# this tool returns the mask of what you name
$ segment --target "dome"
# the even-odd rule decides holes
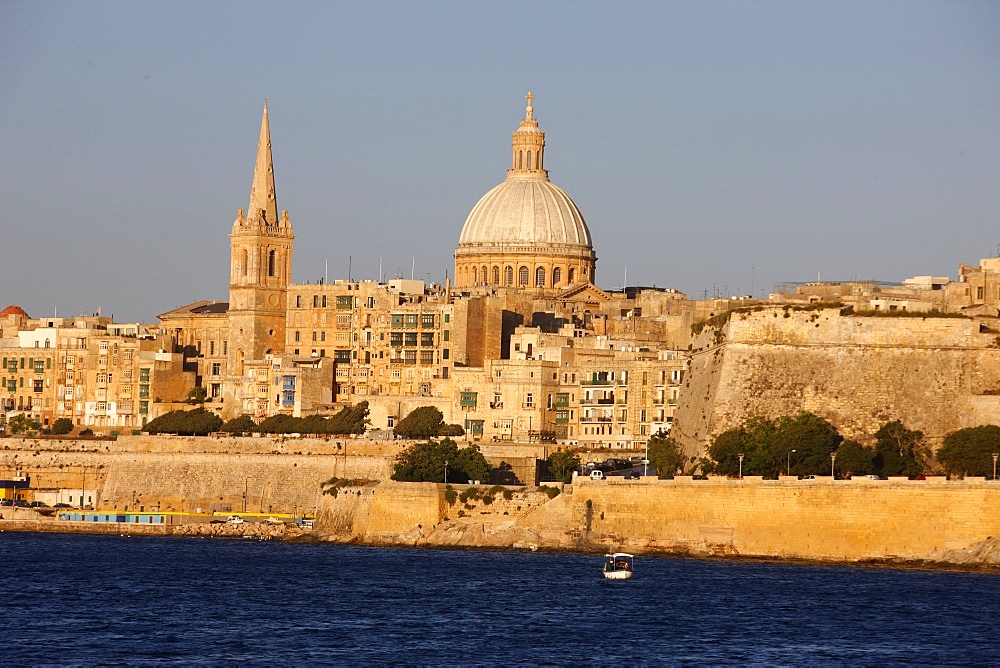
[[[482,245],[566,244],[592,246],[590,232],[578,207],[566,192],[546,179],[512,176],[482,197],[472,210],[465,223],[459,239],[459,246]]]
[[[462,229],[456,251],[455,285],[459,288],[473,288],[479,286],[525,288],[543,292],[561,290],[581,282],[593,282],[596,259],[590,233],[580,209],[568,194],[550,181],[544,167],[545,137],[533,115],[532,96],[529,90],[525,117],[512,136],[511,166],[504,181],[485,194],[472,209]]]
[[[0,311],[0,317],[5,317],[13,315],[19,315],[28,318],[28,314],[20,307],[16,305],[11,305]]]

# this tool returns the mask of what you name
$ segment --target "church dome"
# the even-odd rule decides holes
[[[580,209],[568,194],[550,181],[544,166],[545,135],[538,129],[538,122],[533,116],[532,95],[529,90],[526,114],[512,140],[512,165],[505,180],[485,194],[472,209],[462,229],[456,251],[456,287],[499,286],[545,290],[560,289],[583,282],[593,282],[596,259],[589,230]]]
[[[528,177],[512,175],[481,198],[468,216],[459,239],[460,246],[472,244],[570,244],[592,246],[590,233],[580,210],[567,193],[546,178]]]
[[[11,305],[0,311],[0,317],[5,317],[13,315],[18,315],[27,318],[29,317],[27,313],[20,307],[16,305]]]

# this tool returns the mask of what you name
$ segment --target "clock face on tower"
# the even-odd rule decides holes
[[[267,298],[267,302],[268,306],[272,307],[277,307],[278,303],[278,296],[275,294],[270,294]]]

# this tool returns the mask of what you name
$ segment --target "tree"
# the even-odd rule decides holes
[[[572,481],[572,472],[580,467],[580,459],[578,454],[568,449],[558,449],[551,453],[546,461],[547,465],[547,469],[549,473],[555,481],[566,483]]]
[[[370,422],[368,418],[369,412],[369,402],[363,401],[351,407],[346,407],[334,416],[328,418],[325,433],[334,434],[364,434]]]
[[[404,418],[398,422],[394,428],[394,434],[403,438],[430,438],[439,435],[444,423],[442,412],[433,406],[423,406],[415,409]]]
[[[451,479],[451,470],[455,472],[455,482],[467,482],[471,480],[488,480],[491,467],[476,444],[472,444],[459,450],[454,462],[449,464],[449,479]]]
[[[964,476],[992,476],[993,466],[992,453],[1000,452],[1000,425],[982,425],[958,430],[946,435],[936,455],[937,459],[944,466],[946,473]]]
[[[41,429],[41,425],[39,421],[32,418],[24,413],[19,413],[8,420],[8,428],[12,434],[32,434],[36,433]]]
[[[755,471],[751,463],[756,453],[756,448],[750,435],[742,428],[725,431],[714,437],[712,443],[708,449],[710,463],[702,466],[703,472],[708,473],[717,473],[725,475],[737,475],[739,468],[739,454],[743,453],[747,464],[746,468],[748,472]],[[668,472],[657,463],[654,463],[660,477],[675,473],[677,467]],[[659,457],[659,453],[654,455],[653,440],[651,437],[649,457],[651,461],[656,461],[653,457]],[[658,450],[662,450],[663,446],[657,443]],[[670,464],[669,460],[663,464]]]
[[[460,437],[465,435],[465,430],[461,425],[455,424],[445,424],[439,431],[439,436],[456,436]]]
[[[235,435],[242,435],[257,432],[258,428],[252,417],[244,414],[234,418],[224,423],[220,429],[221,431]]]
[[[648,445],[648,459],[660,479],[674,475],[683,470],[685,462],[685,456],[678,443],[669,437],[662,430],[649,438]]]
[[[51,433],[54,435],[63,435],[68,434],[72,431],[73,427],[72,419],[63,417],[64,418],[58,418],[52,422]]]
[[[793,417],[781,417],[776,421],[775,448],[774,455],[794,449],[798,450],[792,462],[792,471],[798,475],[819,474],[831,469],[831,453],[835,452],[843,438],[832,424],[826,420],[809,412],[801,412]]]
[[[904,475],[913,476],[921,474],[926,470],[930,452],[924,444],[924,434],[920,431],[907,429],[900,420],[896,420],[883,425],[876,433],[875,455],[872,466],[873,472],[880,475]]]
[[[430,439],[426,441],[415,443],[402,451],[397,456],[392,479],[407,482],[444,482],[446,462],[450,463],[455,461],[458,456],[458,448],[454,441],[447,439],[436,441]],[[450,476],[449,480],[458,481]]]
[[[285,414],[276,414],[263,419],[257,427],[258,431],[262,433],[273,434],[277,434],[300,433],[301,427],[301,419]]]
[[[875,454],[874,449],[863,445],[856,440],[844,440],[837,450],[836,464],[839,471],[846,477],[856,475],[866,475],[872,473],[872,464]]]
[[[202,408],[198,408],[188,411],[179,410],[169,412],[149,422],[142,430],[152,434],[170,434],[203,436],[219,430],[222,425],[222,420],[215,414]]]
[[[193,404],[201,404],[205,403],[207,396],[207,389],[201,386],[195,386],[188,392],[187,399],[188,403]]]

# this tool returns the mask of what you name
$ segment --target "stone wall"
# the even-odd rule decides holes
[[[978,322],[968,319],[940,318],[888,318],[841,316],[837,310],[805,311],[770,309],[752,313],[734,314],[724,329],[706,331],[695,341],[691,364],[677,408],[673,435],[692,453],[703,450],[714,435],[737,426],[753,415],[776,417],[808,410],[832,422],[845,437],[871,444],[873,434],[886,422],[899,419],[909,428],[922,430],[934,448],[949,431],[996,421],[997,397],[984,393],[1000,390],[1000,348],[995,347],[995,334],[980,334]]]
[[[333,498],[325,496],[316,529],[330,539],[346,542],[440,546],[514,547],[592,551],[615,549],[653,554],[709,555],[835,561],[951,562],[953,553],[971,552],[1000,535],[1000,515],[992,511],[1000,501],[1000,484],[981,480],[953,481],[835,481],[831,479],[764,481],[759,479],[698,481],[681,477],[666,482],[648,478],[639,482],[579,479],[553,500],[538,490],[516,490],[509,501],[498,496],[491,505],[477,499],[451,506],[444,501],[444,485],[393,483],[373,484]],[[1000,563],[995,553],[987,563]]]

